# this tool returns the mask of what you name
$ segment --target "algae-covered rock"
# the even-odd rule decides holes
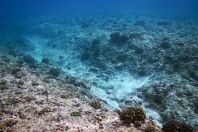
[[[17,76],[17,74],[22,70],[20,68],[16,67],[12,69],[11,72],[12,75]]]
[[[7,83],[7,81],[5,80],[0,80],[0,85],[6,85]]]
[[[0,90],[5,90],[9,88],[5,85],[0,85]]]
[[[5,130],[9,127],[11,127],[17,123],[17,121],[12,119],[8,119],[6,120],[1,123],[0,124],[0,132],[2,132],[7,131]]]
[[[53,111],[48,107],[46,107],[44,108],[39,111],[38,112],[39,117],[40,116],[50,112]]]
[[[89,91],[90,88],[89,83],[87,81],[79,79],[80,78],[76,78],[71,76],[66,76],[65,79],[65,83],[78,87],[85,88],[83,89],[88,89]]]
[[[7,127],[6,124],[2,123],[0,125],[0,132],[1,132],[5,131]]]
[[[36,62],[34,58],[32,56],[28,55],[24,55],[23,57],[23,61],[29,64],[30,65],[34,65]]]
[[[77,112],[74,112],[70,113],[70,116],[78,117],[81,116],[81,113],[76,111]]]
[[[32,81],[31,85],[32,83],[32,86],[38,86],[40,84],[36,81]]]
[[[17,85],[22,86],[20,85],[24,85],[24,81],[22,80],[18,80],[16,81]]]
[[[160,46],[162,49],[167,49],[171,47],[170,42],[169,44],[169,39],[165,38],[164,38],[161,43]]]
[[[50,75],[54,77],[58,77],[60,74],[60,69],[56,68],[51,68],[48,73]]]
[[[21,100],[20,98],[12,97],[8,97],[6,100],[6,105],[11,105],[15,106],[22,101]]]
[[[35,100],[37,99],[33,96],[27,96],[23,98],[26,100],[24,101],[30,102]]]
[[[146,100],[150,103],[151,106],[159,110],[160,111],[164,111],[162,110],[166,109],[166,105],[167,101],[166,98],[172,90],[171,86],[168,85],[164,83],[159,83],[157,84],[156,84],[146,87],[142,90],[143,95],[144,95]]]
[[[120,45],[125,44],[129,41],[129,37],[125,35],[118,32],[114,32],[116,33],[112,33],[110,36],[110,42],[113,44]]]
[[[95,109],[100,109],[102,107],[100,102],[98,101],[93,101],[89,104]]]

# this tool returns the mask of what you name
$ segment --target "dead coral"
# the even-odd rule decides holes
[[[27,115],[23,114],[23,112],[18,112],[18,115],[20,119],[26,119],[26,116]]]
[[[25,75],[24,74],[21,68],[19,67],[16,67],[12,68],[10,73],[15,77],[17,78],[21,78]]]
[[[7,126],[3,123],[1,123],[0,126],[0,132],[2,132],[6,130]]]
[[[33,85],[31,86],[38,86],[40,84],[38,82],[33,80],[31,84]]]
[[[16,81],[17,85],[22,86],[20,85],[24,85],[24,81],[22,80],[18,80]]]
[[[25,101],[29,102],[34,101],[37,99],[33,96],[27,96],[23,98],[25,99]]]
[[[15,76],[21,71],[21,69],[17,67],[16,67],[11,70],[11,74]]]
[[[5,130],[9,127],[11,127],[17,123],[17,121],[12,119],[8,119],[4,121],[5,122],[0,123],[0,132],[7,131]]]
[[[22,101],[21,100],[20,98],[12,97],[8,97],[6,100],[6,105],[11,105],[15,106]]]
[[[46,107],[44,108],[37,112],[39,113],[36,113],[40,116],[50,112],[52,111],[50,108]]]
[[[0,80],[0,85],[6,85],[7,83],[7,81],[5,80]]]
[[[0,90],[5,90],[9,88],[6,86],[7,85],[2,83],[3,85],[0,84]],[[0,83],[1,83],[1,82],[0,81]]]

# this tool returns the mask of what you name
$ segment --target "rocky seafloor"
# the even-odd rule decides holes
[[[1,91],[0,95],[1,107],[0,117],[1,127],[6,127],[1,131],[113,131],[144,131],[151,132],[156,131],[161,131],[160,126],[166,132],[178,131],[185,132],[195,131],[198,127],[198,38],[198,23],[197,19],[168,17],[140,17],[132,15],[100,15],[98,16],[45,16],[34,18],[24,18],[22,22],[10,25],[6,22],[1,22],[2,28],[0,38],[1,52],[1,80],[0,85]],[[140,109],[134,109],[142,107],[147,115],[143,118]],[[132,119],[127,116],[141,115]],[[133,107],[133,109],[124,110],[129,107]],[[12,123],[5,123],[9,121]]]
[[[49,64],[48,61],[44,60],[40,63],[38,63],[30,56],[22,53],[7,49],[1,47],[0,64],[1,64],[0,71],[0,91],[1,89],[0,98],[0,132],[28,132],[26,131],[35,132],[57,132],[66,131],[75,132],[79,131],[92,132],[113,132],[118,131],[122,132],[127,131],[135,131],[140,132],[149,129],[160,131],[160,129],[153,120],[146,119],[144,112],[143,113],[143,119],[138,114],[137,110],[137,119],[134,120],[140,121],[140,125],[136,127],[127,123],[125,123],[120,119],[119,112],[109,110],[105,108],[105,104],[97,98],[93,96],[89,93],[90,86],[80,79],[65,75],[64,72],[58,69],[56,65]],[[123,114],[123,121],[126,117]]]

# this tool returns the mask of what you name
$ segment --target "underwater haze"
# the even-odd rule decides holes
[[[50,131],[55,131],[54,125],[49,113],[50,112],[57,116],[55,121],[60,126],[70,131],[79,129],[86,130],[92,129],[106,131],[113,131],[117,129],[124,131],[135,126],[137,130],[144,130],[144,122],[134,120],[143,117],[127,117],[123,118],[120,111],[132,108],[143,109],[146,115],[144,120],[152,120],[158,129],[155,131],[162,131],[167,132],[183,130],[185,132],[195,132],[198,128],[198,12],[198,0],[77,0],[0,0],[0,88],[1,92],[0,97],[0,115],[3,115],[0,122],[5,128],[0,127],[0,131],[6,131],[10,130],[21,131],[27,130],[22,124],[25,120],[32,131],[37,128]],[[105,122],[102,118],[99,127],[91,122],[97,112],[105,113],[107,118]],[[17,113],[16,121],[12,121],[11,125],[5,125],[5,121],[11,117],[14,118],[12,113]],[[25,103],[30,104],[33,110],[32,112],[25,109]],[[90,105],[102,111],[94,110],[87,112]],[[62,112],[72,116],[65,117],[58,115]],[[124,123],[133,120],[129,126]],[[85,121],[90,123],[85,129]],[[120,124],[114,127],[118,119]],[[81,101],[77,104],[71,104],[77,102],[76,99]],[[113,111],[113,116],[108,113]],[[43,125],[42,121],[49,125]],[[27,102],[23,103],[24,97]],[[36,120],[43,120],[37,123]],[[78,111],[73,111],[80,107]],[[73,118],[77,116],[83,118]],[[72,124],[78,124],[73,127]],[[11,112],[4,111],[14,110]]]
[[[33,1],[19,0],[21,1],[15,0],[11,0],[13,1],[7,0],[8,1],[2,0],[1,3],[0,7],[1,11],[1,15],[13,15],[17,16],[26,15],[41,15],[43,14],[47,15],[52,14],[61,15],[71,13],[87,13],[89,14],[101,12],[105,13],[105,11],[117,12],[131,10],[129,11],[136,12],[148,12],[156,14],[157,12],[168,13],[186,13],[193,14],[197,13],[198,2],[195,0],[173,0],[175,1],[169,0],[127,0],[123,1],[115,0],[85,0],[81,1],[77,0],[60,0],[56,1],[50,0],[43,0],[41,1],[37,0]]]

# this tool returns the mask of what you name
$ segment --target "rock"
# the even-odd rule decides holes
[[[80,117],[81,115],[81,113],[79,112],[73,112],[69,114],[71,115],[69,116]]]
[[[17,124],[17,121],[12,119],[8,119],[4,121],[5,122],[0,123],[0,132],[2,132],[7,131],[5,130],[9,127],[11,127],[16,124]]]
[[[142,33],[131,33],[129,36],[130,39],[142,39],[143,37],[142,38]]]
[[[135,53],[138,54],[142,54],[144,51],[142,48],[138,47],[135,48]]]
[[[32,86],[38,86],[40,84],[36,81],[32,81],[31,85],[32,83]]]
[[[167,49],[171,47],[170,42],[169,44],[169,40],[165,39],[164,38],[160,44],[160,47],[163,49]]]
[[[95,109],[100,109],[102,107],[100,102],[98,101],[93,101],[89,104]]]
[[[37,99],[33,96],[28,96],[24,97],[25,101],[30,102],[34,100],[35,100]]]
[[[21,99],[20,98],[12,97],[8,97],[6,100],[6,105],[16,106],[17,104],[21,102]]]
[[[39,113],[36,113],[40,116],[50,112],[52,112],[52,110],[48,107],[46,107],[44,108],[37,112]]]
[[[120,32],[114,32],[116,33],[112,33],[110,36],[110,41],[112,44],[121,45],[125,44],[129,41],[129,37],[123,34],[118,33]]]
[[[198,71],[197,73],[194,71],[189,71],[189,76],[193,79],[197,81],[198,81]]]
[[[24,85],[24,81],[22,80],[18,80],[16,81],[17,85],[22,86],[20,85]]]
[[[153,107],[161,111],[165,110],[166,106],[166,98],[168,95],[170,91],[171,93],[171,89],[168,85],[167,87],[166,84],[160,83],[159,84],[155,84],[147,87],[145,88],[144,88],[143,92],[142,92],[145,97],[145,101],[146,99],[150,104]]]
[[[7,81],[5,80],[0,80],[0,85],[6,85],[7,83]]]
[[[23,57],[23,61],[28,64],[31,68],[35,68],[36,66],[36,61],[32,56],[28,55],[24,55]]]
[[[101,42],[101,40],[99,39],[95,39],[92,41],[92,45],[99,45]]]
[[[9,88],[5,85],[0,85],[0,90],[5,90]]]
[[[17,68],[14,68],[11,70],[11,74],[15,76],[17,76],[17,74],[22,70],[20,68],[16,67]]]
[[[56,68],[51,68],[48,73],[50,75],[53,77],[55,77],[55,78],[59,76],[60,74],[60,69]]]
[[[18,112],[19,118],[23,120],[24,119],[26,119],[26,114],[25,116],[22,112]]]
[[[0,90],[4,90],[8,89],[7,84],[6,86],[7,82],[6,80],[1,80],[0,83]]]
[[[86,89],[88,89],[89,91],[90,87],[89,84],[84,81],[71,76],[67,76],[66,78],[65,76],[65,83],[75,86],[80,87]]]

